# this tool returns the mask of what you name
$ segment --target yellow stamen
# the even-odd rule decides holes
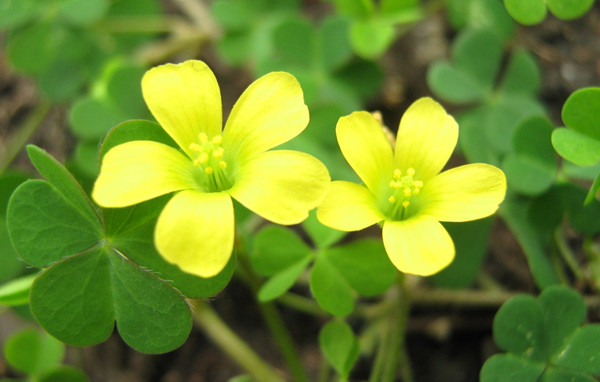
[[[202,185],[207,191],[212,192],[229,189],[231,186],[231,181],[229,175],[226,170],[227,168],[227,162],[222,159],[225,153],[225,149],[221,146],[223,139],[221,135],[216,135],[209,139],[207,133],[198,133],[198,141],[190,144],[189,147],[193,153],[197,153],[195,158],[192,158],[193,164],[198,167],[204,175],[201,178]]]
[[[391,206],[387,207],[387,215],[394,219],[402,220],[414,214],[418,205],[416,207],[414,202],[417,195],[419,195],[422,187],[423,187],[423,181],[413,179],[416,172],[413,168],[409,168],[404,171],[397,168],[393,172],[392,178],[389,182],[390,191],[391,191],[387,200]]]
[[[224,153],[224,150],[221,146],[213,151],[213,157],[218,159],[222,157]]]

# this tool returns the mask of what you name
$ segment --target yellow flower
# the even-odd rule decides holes
[[[491,215],[496,211],[506,192],[506,178],[502,171],[488,164],[470,164],[440,172],[452,154],[458,140],[458,126],[454,119],[436,102],[429,98],[421,98],[411,105],[402,118],[399,127],[394,151],[385,135],[381,125],[372,115],[366,112],[356,112],[339,119],[336,129],[337,139],[343,155],[364,183],[364,186],[344,181],[334,181],[325,199],[317,210],[317,216],[323,224],[344,231],[355,231],[383,221],[383,242],[391,262],[402,272],[420,275],[432,275],[451,263],[455,254],[454,243],[439,221],[460,222],[478,219]]]
[[[268,150],[293,138],[305,129],[309,118],[302,91],[296,79],[288,73],[278,72],[267,74],[250,85],[235,104],[223,130],[220,91],[214,75],[207,65],[200,61],[187,61],[178,65],[168,64],[151,69],[144,76],[142,82],[143,96],[150,110],[162,127],[179,146],[181,150],[153,141],[132,141],[112,148],[104,157],[100,173],[92,194],[96,202],[103,207],[126,207],[167,193],[176,192],[161,212],[155,228],[155,245],[162,256],[185,271],[203,277],[210,277],[219,273],[229,261],[233,249],[235,224],[232,197],[257,214],[278,224],[297,224],[306,218],[309,211],[321,202],[330,184],[330,177],[324,165],[314,157],[301,152],[286,150]]]

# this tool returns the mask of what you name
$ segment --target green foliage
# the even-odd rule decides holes
[[[217,45],[218,52],[225,61],[233,65],[249,64],[254,67],[272,55],[273,46],[272,35],[274,28],[289,17],[295,15],[299,8],[299,1],[295,0],[217,0],[212,5],[212,12],[214,17],[225,30],[225,34]]]
[[[535,116],[524,120],[518,124],[513,134],[513,150],[504,158],[502,166],[506,174],[509,187],[520,193],[527,195],[538,195],[547,190],[556,180],[558,167],[554,150],[551,143],[551,137],[554,127],[550,121],[541,116]]]
[[[600,352],[597,346],[600,335],[600,325],[592,324],[581,326],[586,316],[586,308],[585,303],[579,294],[569,288],[555,286],[545,289],[537,299],[526,295],[519,295],[506,302],[500,309],[496,315],[493,326],[494,339],[498,346],[508,353],[493,356],[483,366],[480,377],[481,382],[510,380],[519,381],[556,381],[561,380],[594,381],[593,375],[600,373]]]
[[[558,284],[558,277],[550,261],[548,250],[549,243],[543,231],[538,226],[534,225],[530,219],[527,211],[531,201],[519,199],[505,201],[500,210],[500,214],[510,230],[514,235],[526,256],[530,270],[536,283],[541,289],[553,285]]]
[[[40,333],[37,329],[26,329],[12,335],[6,342],[4,349],[5,356],[10,365],[21,372],[34,376],[38,376],[43,373],[59,365],[64,356],[65,346],[59,341],[49,335]]]
[[[155,15],[161,13],[155,0],[123,0],[116,2],[105,0],[88,1],[84,0],[14,1],[8,0],[1,3],[0,29],[10,31],[7,41],[8,58],[13,66],[19,71],[34,77],[42,91],[52,100],[62,102],[71,100],[78,96],[99,71],[103,62],[118,54],[129,54],[135,45],[131,43],[137,39],[138,44],[148,39],[149,34],[140,38],[135,33],[125,36],[102,32],[102,28],[91,29],[108,19],[122,17],[130,5],[138,7],[137,14],[149,13]]]
[[[28,303],[30,289],[33,282],[37,275],[34,274],[14,279],[0,286],[0,305],[13,306],[23,305]]]
[[[16,253],[11,243],[6,225],[6,210],[11,193],[23,182],[29,178],[26,174],[9,172],[9,173],[0,174],[0,248],[3,248],[0,252],[0,264],[3,264],[0,268],[0,283],[9,280],[19,275],[23,270],[24,264],[19,261]]]
[[[412,23],[423,18],[423,12],[418,0],[389,0],[378,2],[371,0],[334,0],[339,13],[352,21],[350,33],[350,38],[354,52],[365,59],[375,59],[381,56],[391,44],[396,36],[395,27],[402,24]]]
[[[311,110],[311,122],[301,136],[286,144],[282,147],[303,151],[313,155],[322,161],[329,169],[333,177],[339,179],[349,179],[353,176],[337,147],[337,142],[334,129],[337,120],[342,116],[360,108],[364,101],[375,94],[380,87],[382,80],[382,72],[374,62],[354,58],[348,36],[350,24],[348,20],[338,17],[330,17],[321,21],[320,26],[316,27],[308,21],[300,17],[290,18],[282,22],[272,31],[273,45],[272,54],[257,65],[258,75],[281,69],[296,76],[301,84],[305,95],[306,102]]]
[[[292,231],[287,228],[274,226],[267,226],[257,234],[251,258],[251,263],[255,271],[269,278],[259,291],[259,300],[269,301],[278,297],[287,291],[314,260],[314,263],[310,271],[310,288],[318,304],[325,310],[337,316],[346,316],[354,310],[356,295],[369,297],[378,295],[388,289],[394,281],[397,271],[390,262],[380,241],[368,239],[356,241],[349,244],[332,247],[326,246],[323,240],[318,251],[314,251],[309,247]],[[330,228],[323,228],[317,237],[328,237],[322,233]],[[313,227],[310,232],[318,232],[315,227],[316,223],[312,223]],[[328,239],[327,242],[333,244],[334,240]]]
[[[502,40],[506,40],[512,36],[514,29],[514,23],[512,19],[500,2],[483,0],[449,0],[446,9],[448,18],[452,26],[456,29],[488,29]]]
[[[4,355],[8,364],[13,368],[29,376],[31,381],[48,382],[87,382],[88,378],[81,370],[68,366],[62,366],[61,364],[65,351],[65,345],[49,335],[34,329],[24,329],[10,336],[7,340],[4,346]]]
[[[464,154],[470,162],[485,162],[498,165],[502,157],[512,149],[514,131],[522,120],[531,116],[545,114],[535,95],[539,87],[539,70],[532,56],[525,51],[517,50],[511,55],[503,75],[496,85],[502,54],[502,46],[500,40],[490,30],[467,30],[460,33],[452,47],[452,61],[438,61],[430,66],[427,76],[428,83],[433,92],[442,99],[458,104],[477,104],[455,116],[461,127],[460,146]]]
[[[38,170],[48,180],[30,180],[19,186],[10,199],[8,210],[9,233],[22,260],[43,270],[33,283],[30,295],[31,309],[36,319],[49,333],[65,342],[78,345],[92,345],[102,341],[111,334],[115,320],[120,334],[127,343],[141,352],[156,353],[169,351],[177,347],[186,339],[191,327],[190,310],[182,294],[192,298],[207,297],[216,293],[226,285],[233,271],[233,260],[222,274],[209,279],[203,279],[186,274],[163,260],[154,249],[152,234],[156,216],[167,199],[161,198],[128,208],[98,211],[68,171],[45,152],[31,145],[28,150],[32,161]]]
[[[79,139],[74,158],[74,165],[85,174],[92,178],[97,176],[99,169],[97,158],[97,151],[100,141],[107,133],[111,129],[122,121],[131,119],[148,118],[149,115],[142,98],[140,82],[145,71],[143,67],[118,61],[108,63],[102,76],[97,79],[91,93],[78,99],[73,105],[69,114],[69,119],[71,130]]]
[[[560,128],[554,131],[552,135],[552,143],[559,154],[566,159],[580,166],[590,166],[600,160],[600,123],[598,119],[598,111],[600,107],[600,88],[585,88],[577,91],[570,95],[563,107],[562,112],[562,118],[566,128]]]
[[[520,23],[526,25],[534,25],[539,23],[545,19],[547,11],[546,6],[552,14],[560,19],[569,20],[577,18],[583,15],[592,7],[594,0],[532,0],[528,1],[512,0],[504,0],[504,4],[509,14]]]
[[[358,342],[350,326],[346,323],[342,321],[330,321],[322,328],[319,334],[319,343],[325,357],[343,379],[347,379],[350,372],[359,355],[359,349]]]
[[[480,272],[481,266],[487,253],[490,234],[492,229],[493,221],[492,217],[484,219],[461,223],[443,223],[444,227],[449,233],[454,243],[456,252],[456,256],[451,264],[440,272],[427,279],[439,286],[449,288],[466,288],[472,285],[475,281]]]

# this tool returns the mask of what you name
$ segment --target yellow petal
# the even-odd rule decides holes
[[[246,207],[262,217],[279,224],[298,224],[307,217],[310,210],[318,206],[323,199],[330,186],[330,178],[326,167],[317,159],[307,154],[295,151],[283,150],[276,150],[262,153],[241,167],[236,178],[234,187],[230,190],[230,194]]]
[[[132,141],[117,146],[109,150],[103,159],[101,169],[92,193],[93,199],[102,207],[122,207],[132,205],[171,192],[195,187],[194,174],[195,169],[191,161],[186,156],[176,149],[160,143],[151,141]]]
[[[303,92],[297,80],[291,74],[282,72],[273,72],[262,77],[252,83],[244,92],[234,106],[228,118],[223,135],[223,144],[226,152],[230,152],[239,158],[248,158],[288,141],[296,136],[305,129],[309,120],[309,115],[307,107],[304,103]]]
[[[199,132],[204,132],[209,138],[221,134],[222,122],[221,98],[218,84],[213,73],[207,65],[200,61],[190,60],[177,65],[173,64],[162,65],[151,69],[145,74],[142,80],[142,90],[145,101],[153,115],[162,127],[187,154],[191,156],[189,145],[198,141]]]
[[[377,209],[377,201],[371,192],[366,187],[351,182],[343,181],[333,181],[327,195],[317,210],[317,216],[320,222],[325,225],[343,231],[354,231],[363,229],[385,219],[384,215]]]
[[[430,215],[441,221],[459,222],[479,219],[493,214],[506,195],[506,177],[501,170],[491,165],[478,163],[457,167],[443,172],[432,179],[426,184],[421,193],[421,213]]]
[[[426,181],[440,172],[450,157],[456,145],[458,137],[458,126],[453,117],[447,114],[440,104],[429,98],[421,98],[413,103],[406,111],[401,120],[397,136],[395,151],[395,166],[403,171],[412,168],[416,170],[416,179]]]
[[[350,165],[373,194],[378,195],[381,190],[386,188],[393,173],[393,159],[392,148],[379,122],[368,112],[361,111],[353,113],[339,119],[336,128],[337,139],[342,153]]]
[[[385,221],[383,228],[383,240],[386,251],[392,263],[402,272],[416,275],[427,276],[437,273],[451,263],[455,254],[454,245],[450,236],[441,224],[430,216],[421,215],[404,221]]]
[[[228,262],[232,254],[234,239],[234,217],[232,200],[227,193],[204,193],[193,190],[186,190],[178,193],[169,201],[159,216],[155,231],[155,242],[158,252],[169,262],[177,265],[185,272],[206,278],[214,276],[221,272]]]

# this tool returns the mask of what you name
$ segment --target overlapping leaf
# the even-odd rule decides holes
[[[163,260],[154,249],[152,239],[153,227],[158,214],[166,201],[164,197],[123,209],[99,210],[93,205],[69,172],[59,163],[39,148],[31,145],[28,149],[31,160],[46,180],[30,180],[21,185],[11,197],[8,210],[9,233],[22,260],[43,270],[33,283],[30,294],[31,309],[38,322],[51,334],[62,341],[77,345],[91,345],[105,340],[111,333],[115,323],[124,340],[139,351],[153,353],[170,351],[184,342],[191,328],[191,314],[183,295],[193,298],[206,297],[217,292],[226,285],[233,271],[233,260],[222,274],[210,279],[203,279],[186,274]],[[121,127],[114,132],[124,140]],[[148,121],[149,131],[156,125]],[[138,126],[144,122],[129,122]]]
[[[553,15],[564,20],[569,20],[577,18],[583,15],[592,7],[594,0],[530,0],[526,1],[516,0],[504,0],[504,4],[509,14],[516,20],[522,24],[527,25],[534,25],[539,23],[545,19],[548,8]]]
[[[268,301],[278,297],[289,289],[312,262],[310,273],[310,288],[318,304],[325,310],[337,316],[343,316],[351,313],[354,309],[356,296],[375,296],[387,290],[395,280],[397,272],[390,262],[380,241],[368,239],[356,241],[349,244],[332,247],[334,235],[318,233],[315,241],[319,243],[319,248],[316,252],[309,247],[292,231],[285,227],[268,226],[257,234],[251,259],[253,267],[260,274],[270,277],[259,292],[259,298],[263,301]],[[319,231],[313,227],[309,232],[315,233]]]
[[[471,30],[462,31],[452,45],[452,61],[438,61],[429,68],[427,79],[429,86],[437,96],[449,102],[460,104],[473,104],[473,107],[456,116],[461,128],[460,138],[460,147],[469,161],[499,164],[501,157],[512,150],[512,135],[519,123],[530,116],[544,114],[544,110],[535,97],[540,81],[539,69],[532,56],[524,51],[516,50],[511,56],[500,82],[496,82],[502,57],[502,44],[498,37],[487,29]]]
[[[519,295],[506,302],[499,310],[494,320],[493,331],[495,340],[499,347],[508,353],[493,356],[483,366],[480,377],[481,382],[509,380],[521,382],[572,380],[577,381],[594,381],[593,375],[600,373],[600,351],[597,346],[600,336],[600,325],[592,324],[581,326],[586,316],[586,306],[580,295],[569,288],[556,286],[545,289],[537,299],[526,295]]]

